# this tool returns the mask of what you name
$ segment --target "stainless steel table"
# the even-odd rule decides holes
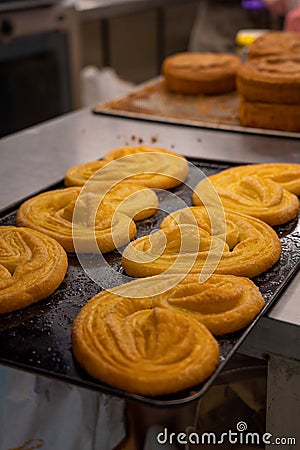
[[[0,211],[7,209],[17,202],[62,179],[67,168],[86,161],[98,158],[109,150],[121,146],[142,143],[167,148],[186,155],[211,159],[240,162],[300,162],[300,147],[298,139],[253,135],[227,131],[224,132],[185,126],[157,123],[92,114],[88,109],[83,109],[7,137],[0,140]],[[278,302],[265,317],[261,318],[241,347],[239,351],[260,358],[269,357],[267,410],[268,414],[267,430],[275,436],[293,436],[300,439],[300,431],[297,425],[299,414],[300,359],[300,308],[299,304],[300,290],[300,272],[294,278]]]

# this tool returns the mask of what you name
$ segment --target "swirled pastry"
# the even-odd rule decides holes
[[[88,192],[80,195],[81,187],[71,187],[65,189],[46,192],[38,195],[24,202],[19,209],[17,213],[17,224],[20,226],[26,226],[42,232],[56,239],[67,251],[71,252],[75,251],[74,241],[76,244],[76,251],[84,253],[100,251],[102,254],[110,251],[129,242],[134,236],[136,231],[136,227],[134,222],[131,218],[115,209],[113,205],[101,204],[102,197],[92,192]]]
[[[166,87],[171,91],[184,94],[219,94],[229,92],[235,90],[235,79],[237,70],[241,64],[240,58],[232,54],[206,53],[183,52],[168,56],[163,62],[162,68],[162,72],[164,76]]]
[[[94,160],[96,161],[91,161],[83,164],[72,167],[66,171],[64,183],[67,187],[74,186],[82,186],[98,171],[105,166],[106,162],[102,160]]]
[[[271,225],[278,225],[289,221],[297,216],[299,208],[299,200],[293,193],[300,195],[300,164],[278,164],[261,164],[247,165],[235,167],[225,170],[208,178],[216,190],[225,208],[243,213],[260,219]],[[194,191],[193,196],[193,203],[196,205],[201,205],[202,201],[200,197],[204,190],[207,179],[199,182]]]
[[[281,255],[281,246],[278,236],[270,226],[260,220],[241,214],[225,210],[226,235],[221,234],[218,225],[211,229],[211,220],[204,206],[198,206],[179,210],[166,217],[161,225],[161,229],[150,235],[139,238],[128,245],[123,252],[122,263],[127,274],[136,277],[150,276],[162,273],[199,273],[212,275],[212,273],[237,275],[251,278],[265,271],[275,264]],[[191,214],[194,218],[196,225],[190,221]]]
[[[128,146],[115,149],[108,152],[103,158],[104,161],[110,161],[111,163],[103,167],[100,172],[101,179],[111,177],[113,172],[119,177],[118,180],[126,179],[130,176],[130,180],[134,180],[139,182],[150,188],[168,189],[173,188],[181,184],[186,178],[188,174],[188,163],[184,157],[171,151],[151,146],[142,145],[132,147]]]
[[[72,340],[74,355],[81,366],[92,376],[117,388],[138,394],[154,396],[174,393],[200,383],[213,373],[218,363],[219,355],[219,349],[218,344],[206,327],[199,322],[169,308],[156,306],[152,298],[122,298],[122,288],[118,287],[114,293],[104,291],[93,298],[82,308],[73,325]],[[136,289],[143,290],[142,286],[136,285]]]
[[[250,59],[268,56],[276,56],[282,54],[300,54],[300,37],[299,33],[276,31],[270,31],[260,36],[250,45],[248,54],[248,58]]]
[[[25,307],[46,297],[53,293],[63,280],[67,270],[68,262],[66,254],[63,248],[53,239],[34,230],[20,227],[8,226],[0,226],[0,313],[7,313]]]

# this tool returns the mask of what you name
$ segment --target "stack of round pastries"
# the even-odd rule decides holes
[[[237,73],[237,89],[240,95],[239,117],[242,125],[246,126],[296,132],[300,131],[300,40],[297,33],[275,32],[268,32],[259,37],[249,48],[249,60],[240,67]]]

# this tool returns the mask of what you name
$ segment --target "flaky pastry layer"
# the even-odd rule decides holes
[[[0,313],[7,313],[22,308],[47,297],[54,292],[63,280],[67,270],[68,264],[67,256],[64,250],[58,242],[51,238],[34,230],[21,227],[7,226],[0,226]]]
[[[271,164],[262,164],[244,165],[231,168],[209,177],[208,179],[216,190],[224,207],[239,212],[255,217],[262,220],[271,225],[278,225],[289,221],[297,216],[299,208],[299,199],[295,196],[300,194],[300,164],[279,163]],[[202,204],[201,196],[205,187],[206,180],[199,182],[194,191],[193,196],[193,202],[196,206]]]
[[[181,184],[186,178],[188,174],[188,165],[187,160],[183,156],[168,150],[151,146],[142,145],[138,146],[127,146],[114,149],[103,156],[103,161],[113,162],[112,167],[110,164],[105,166],[103,173],[107,173],[106,177],[109,178],[111,175],[111,166],[118,176],[124,178],[129,177],[134,180],[139,182],[150,188],[167,189],[173,188]]]
[[[136,277],[142,277],[155,275],[163,273],[176,273],[229,274],[247,277],[251,278],[267,270],[277,262],[281,253],[281,245],[278,236],[270,226],[258,219],[231,211],[225,211],[225,221],[226,231],[224,235],[220,230],[222,223],[217,223],[212,230],[211,225],[211,220],[204,206],[180,209],[165,218],[161,225],[161,229],[150,235],[139,238],[132,242],[125,248],[122,258],[122,264],[127,274]],[[196,223],[191,223],[191,214]],[[215,211],[217,216],[220,211]]]
[[[113,199],[116,193],[112,192],[111,198],[105,198],[101,204],[102,197],[92,191],[80,195],[81,187],[72,187],[64,189],[49,191],[33,197],[22,204],[17,213],[17,224],[38,230],[54,238],[69,252],[79,251],[85,253],[99,251],[105,253],[110,251],[129,242],[134,237],[136,230],[135,222],[122,212],[116,211],[119,202],[114,205]]]
[[[200,383],[213,373],[218,363],[219,355],[219,349],[218,344],[206,327],[192,317],[182,312],[175,306],[167,306],[164,301],[164,295],[156,297],[129,298],[137,292],[144,292],[144,282],[149,285],[149,280],[139,280],[116,288],[111,292],[104,291],[93,298],[84,306],[75,320],[73,327],[72,340],[74,354],[80,365],[92,376],[117,388],[143,395],[155,396],[168,394],[177,392]],[[155,283],[160,283],[159,279],[152,279]],[[150,286],[146,286],[148,293]],[[123,296],[123,287],[125,291]]]

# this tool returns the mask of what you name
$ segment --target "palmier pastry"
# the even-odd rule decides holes
[[[221,201],[225,208],[252,216],[260,219],[271,225],[278,225],[289,221],[297,216],[299,208],[299,200],[292,192],[300,194],[300,165],[296,164],[279,164],[257,164],[234,167],[223,171],[199,182],[194,191],[193,196],[193,203],[196,205],[202,205],[201,195],[205,190],[205,183],[211,182],[220,197]]]
[[[102,160],[95,160],[72,167],[66,171],[64,182],[66,186],[82,186],[98,171],[105,166],[106,162]]]
[[[199,53],[185,52],[171,55],[163,60],[162,71],[167,89],[174,92],[184,94],[218,94],[235,91],[235,79],[237,70],[241,64],[240,59],[236,56],[231,54],[209,53]]]
[[[129,146],[115,149],[108,152],[103,158],[104,161],[112,162],[101,169],[100,174],[101,180],[105,176],[108,180],[113,173],[119,177],[118,180],[129,178],[139,182],[150,188],[167,189],[173,188],[181,184],[186,178],[188,174],[188,164],[186,159],[182,156],[168,150],[144,145],[131,147]]]
[[[136,277],[150,276],[162,273],[201,273],[210,275],[214,272],[218,274],[231,274],[251,278],[265,271],[275,264],[281,255],[281,246],[278,236],[270,226],[259,220],[243,214],[225,211],[226,224],[226,236],[221,235],[218,226],[211,229],[211,220],[204,206],[197,206],[176,211],[164,219],[161,225],[161,229],[148,236],[141,237],[128,245],[123,252],[122,263],[127,274]],[[190,223],[190,214],[195,218],[196,224]]]
[[[75,357],[81,366],[93,377],[114,387],[138,394],[152,396],[163,395],[177,392],[198,384],[203,381],[215,371],[219,358],[219,347],[217,342],[205,326],[195,320],[169,308],[156,306],[151,298],[122,298],[122,287],[118,287],[114,293],[104,291],[92,298],[83,308],[75,320],[72,332],[72,344]],[[134,288],[143,291],[143,279],[141,285]]]
[[[260,36],[249,46],[248,57],[250,59],[268,56],[276,56],[282,54],[300,54],[300,37],[299,33],[276,31],[270,31]]]
[[[21,227],[7,226],[0,226],[0,313],[7,313],[22,308],[47,297],[54,292],[63,280],[67,270],[68,262],[66,254],[63,248],[53,239],[34,230]]]
[[[283,55],[273,56],[249,60],[240,67],[237,73],[237,91],[248,101],[265,103],[288,104],[294,104],[296,105],[300,103],[300,53],[295,55]]]
[[[100,204],[99,196],[91,192],[84,194],[80,194],[81,187],[71,187],[65,189],[49,191],[38,195],[24,202],[19,209],[17,213],[17,224],[20,226],[26,226],[42,232],[54,238],[69,252],[78,251],[84,253],[101,251],[102,254],[110,251],[129,242],[135,236],[136,228],[134,221],[130,217],[115,210],[113,205]],[[74,218],[74,210],[76,213]]]

